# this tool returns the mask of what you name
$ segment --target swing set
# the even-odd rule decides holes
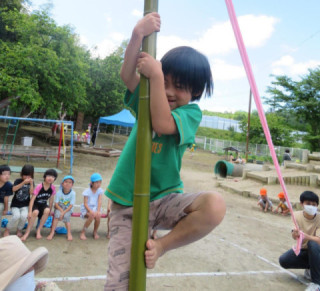
[[[64,163],[66,162],[66,152],[64,130],[63,130],[65,124],[71,125],[71,131],[70,154],[70,174],[72,174],[73,168],[73,130],[74,128],[73,121],[67,121],[44,119],[30,118],[26,118],[6,116],[0,116],[0,120],[9,120],[9,122],[4,139],[0,153],[3,157],[7,156],[7,163],[8,165],[12,156],[25,156],[29,159],[31,157],[43,157],[47,159],[50,158],[56,158],[57,163],[57,167],[59,167],[61,148],[63,145]],[[32,150],[32,147],[25,147],[20,151],[15,151],[15,141],[18,130],[19,125],[21,121],[26,121],[47,123],[51,123],[60,124],[61,126],[58,149],[57,154],[52,154],[51,152],[47,151],[44,152],[38,149]],[[11,144],[6,144],[8,136],[13,136]],[[14,133],[10,133],[10,129],[14,129]]]

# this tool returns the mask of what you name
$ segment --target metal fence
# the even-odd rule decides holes
[[[224,154],[224,148],[229,147],[233,147],[244,153],[246,150],[246,142],[241,142],[225,140],[214,139],[201,136],[196,136],[195,140],[198,147],[220,154]],[[270,153],[269,146],[265,144],[249,144],[248,150],[250,155],[261,156],[271,156]],[[282,156],[287,148],[288,150],[289,148],[291,156],[295,159],[302,160],[302,153],[303,149],[298,148],[275,146],[275,151],[278,156]]]

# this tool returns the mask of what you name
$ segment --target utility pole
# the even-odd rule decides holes
[[[248,122],[246,138],[246,151],[245,158],[246,156],[246,161],[248,161],[249,142],[250,125],[251,106],[252,94],[251,90],[250,88],[249,96],[249,100],[248,117]]]

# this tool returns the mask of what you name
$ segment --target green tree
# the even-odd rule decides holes
[[[88,116],[92,117],[93,121],[97,119],[101,116],[115,114],[123,108],[123,99],[126,89],[126,88],[120,77],[120,71],[123,60],[123,53],[124,49],[121,45],[115,52],[103,59],[95,58],[97,59],[89,59],[89,70],[90,86],[87,87],[87,94],[88,106],[82,110]]]
[[[272,83],[273,86],[268,87],[267,92],[271,94],[271,98],[267,99],[266,104],[273,104],[275,112],[284,112],[289,115],[295,115],[297,119],[306,125],[306,130],[309,134],[303,137],[310,144],[310,149],[314,151],[320,149],[320,129],[319,125],[320,115],[320,68],[309,70],[308,74],[302,77],[300,81],[294,81],[290,78],[286,76],[277,76]]]
[[[280,116],[275,113],[267,113],[266,117],[268,125],[272,139],[274,145],[283,146],[290,146],[293,142],[292,134],[292,130],[287,126],[284,119]],[[257,112],[256,111],[252,113],[250,120],[250,130],[249,135],[250,143],[265,144],[266,140],[261,123]],[[247,132],[248,129],[247,120],[242,120],[240,124],[240,129],[241,127],[242,132]]]
[[[88,80],[87,75],[87,64],[85,61],[87,57],[87,53],[83,48],[79,46],[77,37],[68,26],[59,27],[55,23],[48,15],[46,11],[39,11],[32,14],[21,13],[16,10],[2,11],[1,18],[5,25],[6,31],[10,32],[16,37],[9,39],[0,40],[0,48],[1,52],[0,59],[0,98],[5,98],[18,95],[22,98],[14,101],[12,105],[16,111],[22,111],[27,109],[31,112],[44,112],[48,118],[64,117],[66,114],[71,115],[77,110],[79,106],[86,103],[86,88]]]

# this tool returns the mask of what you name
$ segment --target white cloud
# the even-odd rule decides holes
[[[239,66],[228,64],[224,61],[219,59],[215,59],[211,64],[211,68],[214,80],[220,80],[222,81],[231,80],[244,78],[246,75],[245,71],[242,65],[240,66]]]
[[[121,42],[125,39],[125,36],[124,35],[120,33],[114,32],[108,38],[97,44],[94,48],[90,49],[91,53],[92,53],[93,57],[97,57],[104,58],[109,55],[116,49],[120,46]]]
[[[83,35],[79,35],[79,39],[81,44],[86,45],[90,44],[89,43],[89,41],[87,37]]]
[[[277,75],[286,75],[295,76],[305,74],[308,72],[308,69],[313,69],[319,66],[320,64],[320,60],[310,60],[303,62],[296,63],[294,58],[289,55],[287,55],[282,57],[278,60],[272,63],[272,74]]]
[[[292,56],[288,55],[281,57],[280,59],[272,63],[272,67],[283,66],[290,66],[294,64],[294,58]]]
[[[226,54],[233,50],[237,50],[237,45],[230,21],[229,20],[221,23],[215,24],[210,28],[197,40],[193,41],[195,47],[204,51],[207,55],[220,54]],[[278,20],[273,17],[263,15],[259,16],[249,15],[245,15],[238,18],[239,24],[246,47],[251,47],[253,48],[263,46],[273,33],[275,25]]]
[[[214,24],[201,35],[198,39],[186,40],[174,35],[166,36],[159,36],[158,46],[159,58],[170,49],[177,46],[185,45],[189,45],[199,50],[208,56],[226,54],[238,49],[231,25],[229,20],[221,23]],[[263,15],[259,16],[249,15],[239,16],[239,26],[240,26],[246,47],[251,47],[253,48],[263,46],[273,33],[275,25],[278,20],[273,17]]]
[[[143,16],[143,12],[137,9],[134,9],[131,13],[133,16],[141,18]]]

